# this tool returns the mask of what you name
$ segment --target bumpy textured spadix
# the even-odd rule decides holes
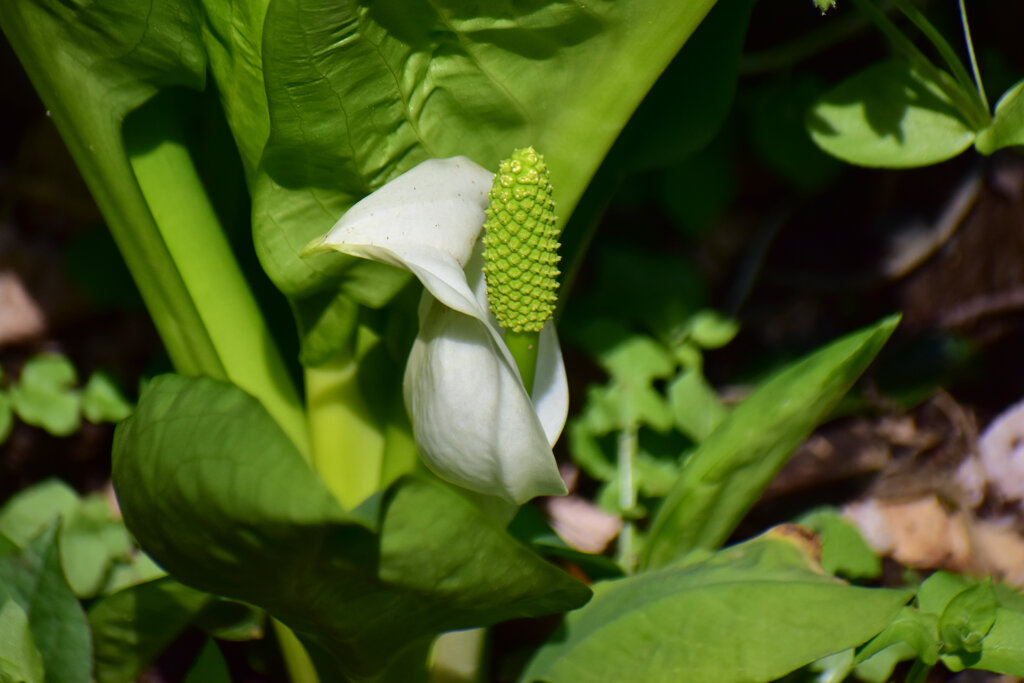
[[[514,151],[510,158],[501,162],[490,192],[484,241],[484,270],[490,307],[501,327],[517,332],[539,332],[552,317],[557,299],[559,248],[557,228],[548,170],[542,156],[531,147]]]
[[[519,504],[535,496],[566,493],[551,448],[562,431],[568,410],[568,391],[559,345],[551,322],[539,333],[537,373],[531,393],[526,390],[504,340],[504,333],[489,311],[483,265],[481,233],[493,174],[464,157],[425,162],[384,186],[351,208],[313,249],[328,248],[398,266],[414,273],[426,288],[419,310],[419,331],[406,367],[403,388],[417,443],[425,462],[438,476],[463,487]]]

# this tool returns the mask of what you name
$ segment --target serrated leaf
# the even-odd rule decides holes
[[[566,431],[569,448],[573,461],[577,464],[592,477],[599,481],[610,481],[616,476],[617,470],[611,459],[607,457],[596,437],[597,432],[582,418],[577,418],[570,421]]]
[[[77,374],[74,367],[66,357],[56,354],[41,354],[27,361],[16,384],[10,388],[9,394],[13,408],[19,417],[26,423],[43,428],[55,436],[67,436],[77,431],[80,422],[78,393],[74,390]]]
[[[686,370],[678,375],[669,385],[667,392],[676,428],[697,444],[711,434],[714,430],[728,414],[728,409],[722,404],[714,390],[707,382],[699,370]]]
[[[60,516],[69,514],[78,508],[80,501],[76,492],[62,481],[55,479],[47,479],[15,494],[0,509],[0,533],[12,541],[20,547],[24,546]]]
[[[61,529],[60,543],[62,563],[67,581],[78,598],[91,598],[97,595],[105,585],[109,572],[114,565],[128,560],[132,542],[122,522],[114,517],[106,500],[99,496],[92,496],[85,499],[78,508],[66,514]]]
[[[81,408],[83,416],[92,423],[109,422],[117,422],[125,418],[131,413],[132,405],[124,396],[111,376],[102,372],[94,372],[89,378],[81,393]]]
[[[552,683],[603,683],[607,681],[713,681],[717,683],[769,681],[824,656],[859,645],[883,628],[907,601],[910,592],[852,587],[822,574],[799,541],[772,532],[682,567],[669,567],[597,584],[592,602],[567,616],[563,628],[539,651],[520,680],[524,683],[540,680]]]
[[[813,141],[826,152],[850,163],[872,167],[906,168],[938,163],[960,154],[974,141],[975,133],[940,89],[907,63],[900,61],[885,61],[870,66],[824,94],[808,112],[807,125]]]
[[[127,524],[147,552],[181,580],[197,588],[260,606],[291,627],[307,646],[325,678],[367,678],[399,664],[404,651],[420,648],[426,639],[439,632],[482,625],[517,616],[536,615],[573,608],[588,599],[586,587],[545,562],[481,516],[477,508],[443,485],[406,477],[353,513],[344,511],[256,400],[230,385],[206,379],[163,376],[150,382],[134,414],[116,428],[114,451],[114,480]]]

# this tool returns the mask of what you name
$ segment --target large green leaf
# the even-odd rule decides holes
[[[812,138],[824,151],[850,163],[864,166],[902,168],[928,165],[954,157],[969,147],[974,140],[975,133],[940,88],[904,61],[888,61],[875,64],[854,75],[823,95],[808,112],[807,124]]]
[[[475,626],[509,618],[561,611],[581,605],[590,594],[587,588],[520,545],[454,491],[436,483],[406,477],[354,512],[345,512],[258,403],[236,387],[211,380],[164,376],[150,382],[134,415],[117,427],[114,448],[114,479],[126,522],[144,548],[177,578],[196,588],[259,605],[290,626],[306,643],[328,681],[337,679],[340,670],[357,679],[375,675],[438,632]]]
[[[612,142],[655,79],[712,6],[715,0],[598,0],[586,3],[543,0],[477,2],[473,0],[382,0],[366,5],[320,0],[278,0],[271,3],[264,26],[263,58],[272,129],[254,191],[254,227],[258,250],[269,275],[285,293],[304,296],[341,279],[349,293],[375,304],[397,285],[380,265],[354,264],[350,257],[332,254],[302,260],[298,253],[314,238],[326,232],[353,202],[427,158],[464,154],[491,169],[514,148],[532,144],[547,157],[562,221],[566,220]]]
[[[538,653],[521,680],[574,683],[621,681],[718,683],[771,681],[818,658],[862,644],[886,626],[910,597],[910,591],[856,588],[824,574],[811,557],[803,539],[772,531],[754,540],[720,551],[702,562],[652,571],[595,585],[595,596],[587,606],[567,616],[563,628]]]
[[[643,559],[645,566],[658,567],[696,548],[714,548],[726,540],[736,525],[796,448],[828,413],[870,363],[897,325],[898,318],[888,318],[874,326],[847,336],[788,366],[763,383],[742,403],[730,412],[687,460],[675,488],[664,501],[653,522]]]
[[[0,557],[0,605],[12,599],[27,616],[33,640],[45,664],[47,683],[91,683],[91,644],[85,615],[65,579],[61,566],[56,523],[52,524],[17,554],[10,554]]]

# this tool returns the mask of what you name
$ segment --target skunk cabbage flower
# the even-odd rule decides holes
[[[536,372],[531,393],[525,387],[516,364],[504,340],[504,332],[489,309],[481,235],[486,217],[493,174],[464,156],[426,161],[355,204],[313,248],[328,248],[406,269],[414,274],[426,288],[419,308],[419,331],[410,354],[404,376],[403,393],[420,451],[428,466],[440,477],[462,487],[520,504],[535,496],[566,493],[551,448],[564,427],[568,406],[568,389],[559,345],[551,320],[539,331]]]

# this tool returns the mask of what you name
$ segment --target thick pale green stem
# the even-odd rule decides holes
[[[515,332],[511,330],[505,330],[505,343],[516,362],[522,381],[528,393],[532,392],[537,366],[539,332]]]
[[[308,454],[308,443],[302,410],[297,394],[256,302],[232,252],[218,218],[204,189],[177,122],[160,107],[146,107],[130,119],[126,127],[131,165],[153,220],[198,318],[198,323],[210,341],[222,371],[212,375],[232,382],[257,398],[302,452]],[[144,269],[136,278],[146,278]]]
[[[633,471],[638,447],[638,434],[635,426],[629,426],[618,433],[617,454],[617,467],[619,479],[619,506],[623,513],[623,524],[617,544],[617,561],[626,573],[631,573],[636,569],[638,559],[635,538],[635,527],[631,517],[637,502],[637,490],[633,475]]]
[[[364,327],[360,331],[355,353],[320,366],[306,369],[307,408],[309,431],[313,455],[312,463],[337,499],[348,509],[354,508],[379,489],[386,444],[383,431],[372,415],[359,382],[359,361],[366,351],[379,340]]]

